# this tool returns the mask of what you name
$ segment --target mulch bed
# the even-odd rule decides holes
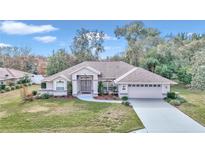
[[[95,99],[104,100],[120,100],[120,98],[114,95],[101,95],[103,96],[98,96],[94,97]]]
[[[71,95],[68,96],[52,96],[55,98],[60,98],[63,99],[61,98],[68,99],[72,99],[77,98]]]

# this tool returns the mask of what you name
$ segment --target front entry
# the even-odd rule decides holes
[[[80,76],[80,90],[81,94],[91,94],[92,92],[92,76]]]

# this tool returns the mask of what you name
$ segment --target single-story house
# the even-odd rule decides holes
[[[40,75],[36,75],[29,73],[14,69],[8,68],[0,68],[0,84],[6,84],[10,82],[12,82],[16,83],[25,76],[27,75],[30,78],[31,82],[31,83],[40,84],[43,79],[42,75],[38,76]]]
[[[176,84],[176,82],[172,81],[161,76],[151,72],[139,67],[136,67],[127,63],[120,61],[105,62],[103,61],[86,61],[79,64],[69,68],[63,71],[47,77],[42,80],[45,86],[41,91],[41,93],[47,93],[51,95],[58,96],[63,96],[67,95],[67,84],[69,81],[72,85],[72,95],[76,96],[80,94],[91,94],[94,96],[98,95],[98,86],[100,80],[103,84],[107,92],[111,91],[115,86],[119,97],[126,96],[130,98],[164,98],[170,90],[170,84]]]

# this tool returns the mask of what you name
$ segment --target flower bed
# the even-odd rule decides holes
[[[120,98],[114,95],[101,95],[103,96],[98,96],[94,97],[95,99],[104,100],[120,100]]]

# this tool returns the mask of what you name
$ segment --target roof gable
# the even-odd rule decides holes
[[[54,77],[60,75],[58,74],[62,74],[64,75],[68,78],[71,79],[71,74],[77,70],[84,67],[87,67],[93,71],[100,73],[100,78],[103,79],[115,79],[119,77],[127,72],[133,68],[135,67],[131,65],[121,61],[106,62],[102,61],[86,61],[84,62],[83,62],[67,69],[65,70],[48,77],[47,77],[42,81],[52,81]]]
[[[117,84],[123,83],[121,84],[126,83],[142,83],[163,84],[178,84],[175,82],[170,80],[159,75],[146,70],[141,68],[137,67],[135,70],[129,73],[125,76],[123,78],[119,78],[115,80]]]
[[[86,69],[96,74],[100,75],[102,73],[97,70],[89,66],[85,66],[83,67],[82,67],[78,69],[77,69],[70,73],[71,74],[75,73],[83,69]]]

